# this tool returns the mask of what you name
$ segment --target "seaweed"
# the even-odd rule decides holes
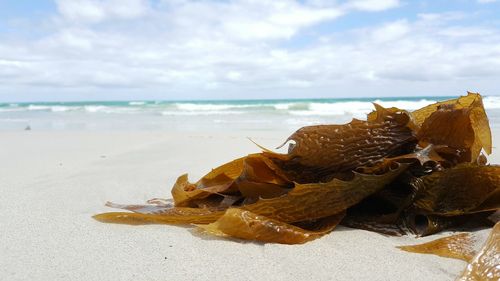
[[[230,208],[216,221],[207,225],[200,225],[200,227],[208,233],[220,236],[230,236],[250,240],[257,240],[265,242],[270,242],[286,244],[300,244],[317,238],[333,230],[343,218],[344,213],[340,213],[302,224],[302,227],[296,226],[248,211],[237,208]]]
[[[491,232],[486,242],[470,262],[458,280],[462,281],[475,280],[499,280],[500,278],[500,223],[497,223]]]
[[[475,242],[474,237],[469,233],[460,233],[435,240],[422,244],[410,246],[399,246],[398,248],[405,251],[409,252],[427,254],[432,254],[444,257],[459,259],[463,260],[467,262],[471,261],[476,253],[473,246]]]
[[[454,216],[479,212],[483,212],[496,210],[500,208],[499,192],[500,192],[500,166],[480,166],[468,164],[464,164],[442,171],[438,171],[420,178],[414,184],[418,185],[418,192],[415,197],[413,203],[416,212],[446,216]]]
[[[217,167],[194,183],[189,182],[187,174],[179,176],[172,189],[172,201],[155,199],[143,205],[122,205],[107,202],[108,206],[127,211],[98,214],[93,217],[102,222],[129,224],[194,224],[202,231],[209,234],[258,241],[291,244],[305,243],[332,231],[339,224],[394,235],[415,234],[425,236],[471,221],[490,223],[486,218],[500,208],[500,166],[487,165],[486,155],[491,153],[492,148],[490,128],[480,94],[469,93],[465,96],[433,104],[412,112],[396,108],[385,108],[375,103],[375,110],[367,116],[366,121],[354,119],[349,124],[308,126],[299,129],[288,138],[283,145],[289,143],[287,153],[281,154],[261,147],[263,151],[239,158]],[[451,239],[459,249],[466,236]]]
[[[470,280],[500,280],[500,223],[499,221],[491,231],[487,239],[480,249],[476,250],[478,242],[474,234],[468,233],[462,233],[449,236],[434,240],[423,244],[407,246],[399,246],[398,248],[405,251],[414,253],[429,254],[437,255],[442,257],[460,259],[469,263],[458,279],[463,281]]]

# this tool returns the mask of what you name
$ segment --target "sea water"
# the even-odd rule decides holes
[[[258,130],[262,131],[283,130],[290,131],[306,125],[347,123],[353,118],[363,119],[373,108],[373,102],[389,108],[393,106],[411,111],[435,102],[454,97],[394,97],[390,98],[315,99],[244,100],[182,101],[115,101],[93,102],[44,102],[22,103],[0,103],[0,131],[29,129],[34,130],[149,130],[172,131],[222,131],[226,130],[247,131]],[[487,96],[483,99],[492,127],[500,128],[500,96]]]

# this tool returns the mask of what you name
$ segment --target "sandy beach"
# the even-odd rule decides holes
[[[485,217],[496,210],[493,220],[500,218],[500,17],[500,0],[437,1],[371,0],[318,1],[314,0],[90,0],[0,1],[0,281],[145,281],[150,280],[367,281],[455,281],[465,270],[495,279],[500,269],[497,262],[496,226],[486,252],[478,252],[491,231]],[[397,247],[421,244],[464,231],[474,232],[470,241],[467,234],[448,239],[472,251],[455,256],[464,260],[407,252]],[[429,233],[469,218],[464,226],[425,237],[410,235],[398,237],[337,225],[332,232],[312,241],[336,225],[341,216],[344,224],[393,233]],[[187,173],[191,184],[181,178],[175,190],[177,207],[137,208],[151,199],[172,199],[171,191],[178,178]],[[283,157],[264,153],[238,160],[197,181],[216,167],[268,148],[288,154],[287,138],[299,130],[290,140],[290,153]],[[103,222],[141,222],[208,222],[212,225],[129,225]],[[149,214],[98,214],[124,211],[106,206],[122,207]],[[481,150],[491,152],[487,162],[498,166],[485,168]],[[284,243],[310,242],[291,245],[256,242],[251,239]]]
[[[103,206],[107,200],[122,203],[139,203],[154,197],[170,197],[170,188],[179,174],[189,172],[191,180],[195,180],[211,168],[242,155],[258,151],[257,147],[249,141],[248,136],[266,147],[274,147],[287,137],[289,132],[177,133],[155,132],[119,132],[24,131],[0,133],[1,214],[0,245],[0,279],[6,280],[254,280],[452,280],[465,268],[466,262],[429,255],[412,254],[398,250],[395,246],[424,242],[448,235],[449,232],[418,239],[411,237],[388,237],[370,232],[341,227],[320,239],[301,245],[264,244],[217,238],[200,234],[190,228],[164,225],[130,226],[99,223],[91,218],[93,214],[112,210]],[[490,162],[500,164],[499,141],[494,139],[496,144]],[[488,230],[479,230],[485,236]],[[493,136],[500,135],[497,129]]]

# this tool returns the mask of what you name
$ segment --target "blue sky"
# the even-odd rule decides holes
[[[282,1],[237,0],[233,1],[145,0],[90,0],[12,1],[0,0],[0,101],[160,99],[304,98],[325,97],[455,95],[476,90],[486,95],[500,95],[500,1],[488,0],[420,1],[375,0],[327,1],[320,0]]]

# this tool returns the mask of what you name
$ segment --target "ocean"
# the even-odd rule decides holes
[[[32,130],[157,130],[182,131],[224,131],[228,130],[245,131],[258,130],[262,131],[283,130],[290,131],[306,125],[342,123],[348,122],[353,118],[363,119],[373,108],[373,102],[389,107],[393,106],[411,111],[435,102],[452,97],[430,97],[355,98],[333,99],[293,99],[259,100],[224,100],[202,101],[115,101],[93,102],[44,102],[22,103],[0,103],[0,131],[14,131],[28,128]],[[484,102],[492,127],[500,127],[500,96],[485,96]]]

